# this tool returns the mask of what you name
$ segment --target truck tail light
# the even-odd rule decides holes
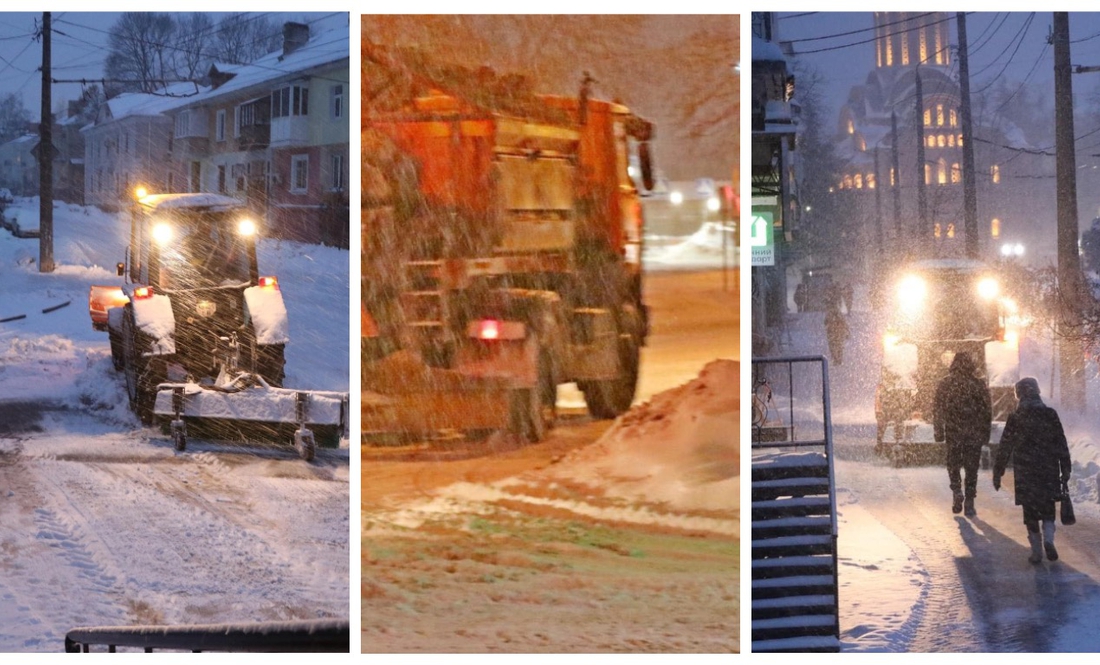
[[[134,289],[133,294],[133,299],[138,300],[151,298],[154,294],[153,288],[149,286],[139,286]]]
[[[258,278],[258,285],[261,287],[273,288],[271,289],[279,290],[278,282],[276,277],[272,276],[263,276]]]
[[[499,339],[500,335],[500,321],[489,319],[478,321],[477,338],[485,340],[492,340]]]

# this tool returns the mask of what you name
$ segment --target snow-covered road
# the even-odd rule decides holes
[[[980,472],[976,519],[950,513],[951,497],[945,469],[936,465],[895,467],[874,455],[873,399],[881,355],[881,323],[866,305],[865,292],[857,290],[856,307],[850,317],[852,334],[842,366],[830,366],[836,457],[835,472],[838,502],[839,598],[842,652],[1100,652],[1100,635],[1095,628],[1095,618],[1100,611],[1100,507],[1097,503],[1100,437],[1093,419],[1063,415],[1074,461],[1072,488],[1079,523],[1071,527],[1058,527],[1056,540],[1061,557],[1058,562],[1033,565],[1027,561],[1029,550],[1020,508],[1014,505],[1011,470],[1000,492],[994,492],[989,470]],[[1041,330],[1030,330],[1021,343],[1021,375],[1040,376],[1045,398],[1053,404],[1047,386],[1055,383],[1051,370],[1051,339]],[[791,315],[786,353],[827,354],[820,313]],[[1094,375],[1089,380],[1089,404],[1100,404],[1100,383]]]
[[[107,334],[92,330],[87,309],[88,285],[118,283],[112,267],[123,255],[129,221],[123,215],[58,203],[54,218],[56,271],[42,274],[37,271],[38,239],[18,239],[0,230],[0,319],[25,315],[0,324],[0,652],[62,651],[66,632],[77,626],[246,622],[348,617],[349,611],[349,456],[346,438],[340,449],[319,449],[315,463],[302,462],[287,441],[252,447],[190,439],[185,453],[175,453],[170,440],[156,429],[142,428],[128,408],[122,376],[112,369]],[[346,391],[349,386],[349,268],[347,250],[266,240],[258,248],[264,272],[279,276],[289,315],[291,342],[287,348],[287,386]],[[36,219],[37,199],[20,199],[6,212]],[[70,304],[46,314],[42,310],[65,302]]]

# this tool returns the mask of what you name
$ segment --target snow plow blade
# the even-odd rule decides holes
[[[312,460],[316,446],[338,447],[340,438],[348,435],[349,393],[299,390],[258,385],[235,391],[213,388],[193,383],[166,383],[159,385],[153,411],[158,422],[171,434],[177,450],[184,450],[187,435],[223,440],[275,443],[293,443],[304,460]]]
[[[369,365],[363,370],[362,431],[364,439],[389,436],[410,437],[432,436],[442,432],[462,432],[507,429],[511,421],[512,379],[505,377],[475,376],[458,371],[427,366],[415,354],[399,351]]]

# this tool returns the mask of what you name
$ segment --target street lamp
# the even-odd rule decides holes
[[[712,212],[717,212],[720,208],[720,202],[718,198],[714,196],[707,199],[707,207],[708,211]]]
[[[670,193],[670,202],[674,205],[681,205],[683,201],[683,194],[678,190]]]

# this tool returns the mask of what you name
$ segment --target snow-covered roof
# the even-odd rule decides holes
[[[270,85],[273,81],[288,80],[313,70],[345,60],[350,61],[350,42],[348,29],[333,29],[311,36],[308,42],[284,57],[281,50],[269,54],[247,65],[225,65],[226,69],[218,65],[219,71],[235,74],[232,78],[216,88],[205,88],[198,94],[190,97],[174,108],[182,108],[207,101],[220,96],[238,94],[257,86]]]
[[[752,41],[752,61],[777,61],[786,62],[787,59],[781,48],[777,43],[765,40],[753,34]]]
[[[146,207],[152,212],[175,209],[194,208],[210,209],[219,211],[239,208],[243,208],[244,204],[236,198],[214,193],[177,193],[173,194],[157,194],[147,196],[141,199],[141,204]]]

